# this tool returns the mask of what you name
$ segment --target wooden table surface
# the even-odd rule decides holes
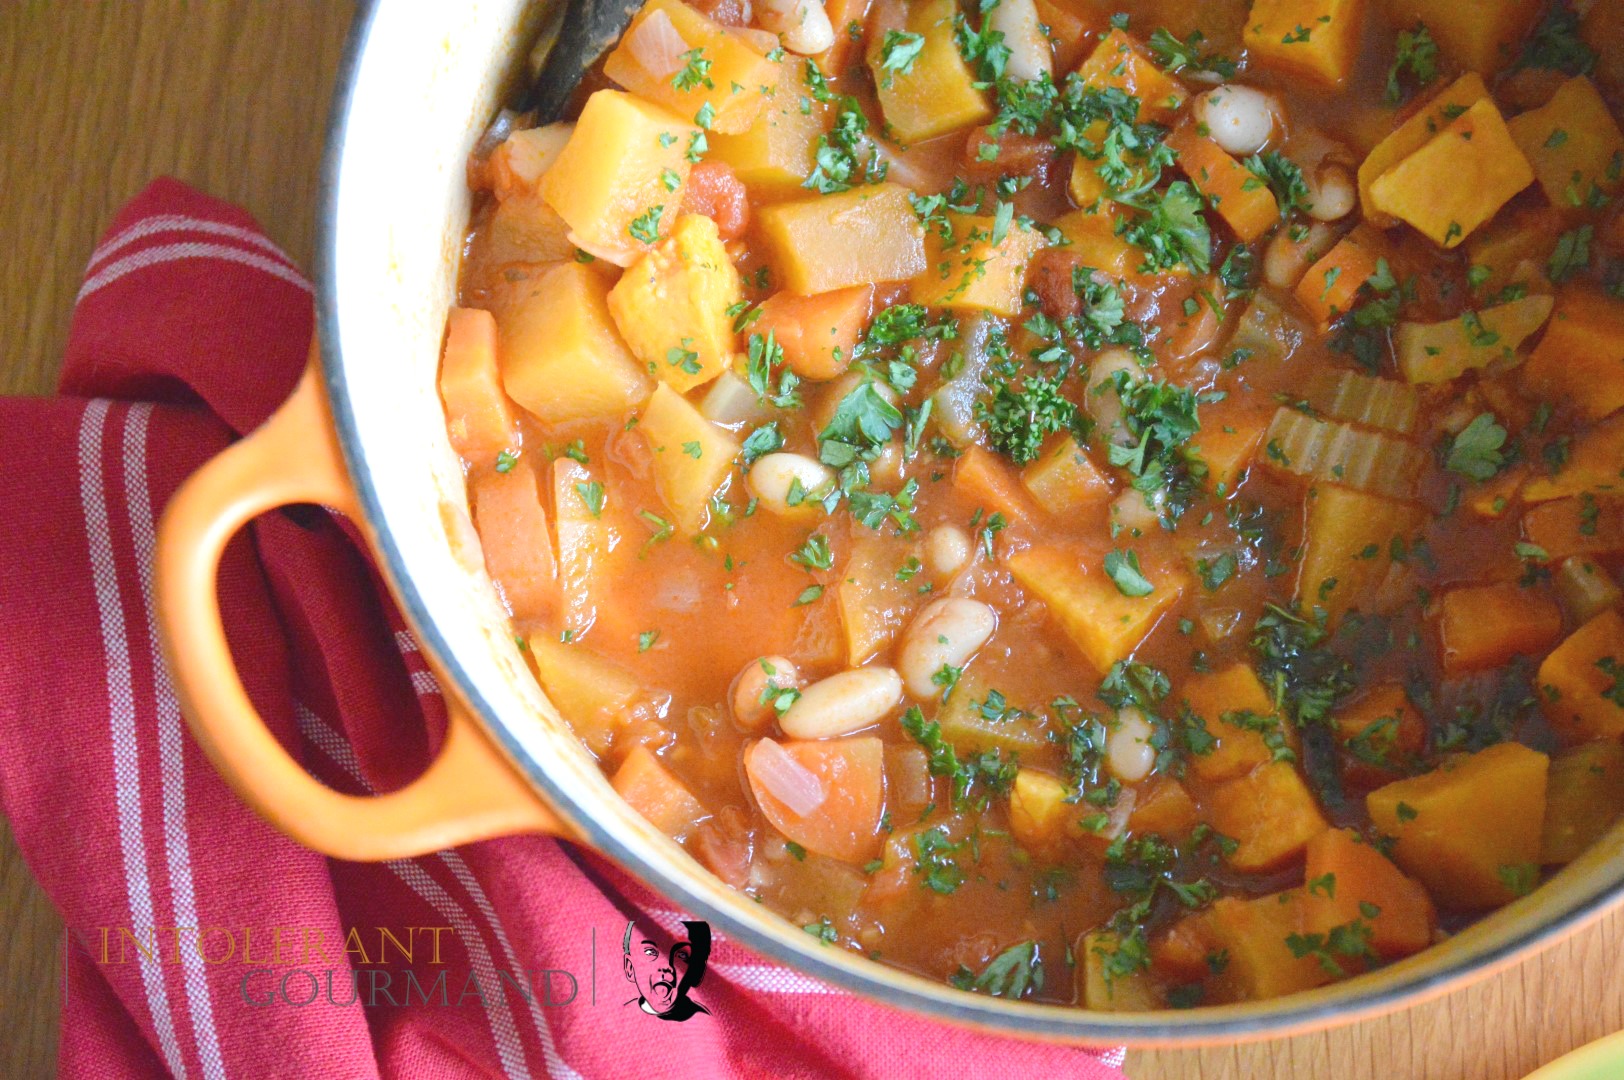
[[[13,395],[50,392],[83,264],[116,209],[154,176],[167,173],[245,206],[298,262],[310,265],[317,168],[329,95],[352,9],[341,0],[150,0],[52,5],[26,0],[0,14],[0,321],[6,332],[0,389]],[[1317,1035],[1241,1047],[1129,1054],[1127,1071],[1136,1080],[1256,1080],[1305,1077],[1452,1080],[1510,1080],[1578,1045],[1624,1027],[1624,914],[1618,914],[1539,957],[1484,983],[1401,1014]],[[9,829],[0,820],[0,1077],[50,1076],[55,1058],[60,921],[16,852]]]

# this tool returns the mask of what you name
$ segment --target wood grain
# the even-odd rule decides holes
[[[155,175],[169,173],[248,208],[296,261],[308,266],[313,240],[313,206],[328,99],[352,9],[349,3],[230,0],[204,4],[175,0],[12,4],[0,20],[0,301],[0,323],[7,331],[0,381],[4,393],[47,394],[53,385],[82,268],[98,236],[120,205]],[[1624,948],[1624,915],[1616,915],[1557,948],[1493,980],[1401,1014],[1334,1031],[1271,1043],[1195,1051],[1131,1052],[1127,1071],[1136,1080],[1258,1080],[1305,1077],[1452,1080],[1510,1080],[1582,1043],[1624,1027],[1624,982],[1617,975]],[[54,1068],[61,923],[16,853],[9,830],[0,822],[0,1077],[49,1077]]]
[[[54,386],[81,272],[97,238],[122,204],[155,177],[167,173],[247,208],[297,262],[308,267],[313,247],[315,194],[329,100],[354,6],[349,0],[237,0],[201,3],[178,0],[75,0],[56,4],[12,1],[0,16],[0,269],[0,322],[7,334],[0,360],[0,393],[45,394]],[[17,855],[10,829],[0,822],[0,1077],[47,1077],[55,1072],[61,921]]]

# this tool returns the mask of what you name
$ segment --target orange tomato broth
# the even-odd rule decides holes
[[[1209,202],[1210,267],[1095,275],[1146,334],[1138,373],[1195,400],[1200,432],[1164,455],[1176,473],[1204,453],[1232,475],[1189,480],[1177,521],[1112,520],[1134,477],[1107,454],[1105,433],[1074,427],[1097,485],[1052,513],[1030,462],[1011,460],[1021,426],[949,435],[939,409],[901,462],[902,429],[871,468],[874,492],[918,484],[911,509],[869,528],[847,506],[782,515],[753,499],[739,463],[727,468],[697,536],[685,536],[662,490],[640,419],[649,388],[672,373],[654,360],[632,406],[548,424],[494,387],[519,385],[509,328],[557,265],[615,282],[622,269],[573,250],[515,144],[469,162],[476,199],[459,303],[496,312],[496,343],[461,340],[447,408],[493,575],[516,610],[516,638],[564,645],[534,659],[611,777],[633,761],[622,790],[717,874],[825,942],[976,991],[1098,1008],[1157,1008],[1272,996],[1338,979],[1406,954],[1533,887],[1616,817],[1624,782],[1563,796],[1555,778],[1622,768],[1624,625],[1618,615],[1624,534],[1618,404],[1624,403],[1624,241],[1614,171],[1582,205],[1554,205],[1537,181],[1510,192],[1449,250],[1403,219],[1366,222],[1368,207],[1318,227],[1299,208],[1247,248],[1257,270],[1240,286],[1218,273],[1242,246]],[[1275,94],[1285,118],[1267,148],[1311,160],[1325,139],[1349,181],[1374,146],[1470,68],[1471,33],[1443,14],[1434,73],[1400,70],[1398,103],[1384,97],[1398,39],[1417,19],[1358,4],[1055,0],[1042,4],[1067,74],[1116,25],[1142,50],[1155,30],[1241,65],[1233,80]],[[999,624],[946,691],[904,698],[877,722],[818,748],[735,712],[733,686],[769,655],[790,659],[806,684],[856,666],[896,664],[908,623],[927,602],[951,594],[990,605]],[[1060,395],[1082,408],[1093,348],[1068,335],[1060,361],[1027,359],[1049,345],[1027,322],[1079,309],[1067,255],[1043,238],[1018,317],[930,308],[930,322],[957,321],[957,336],[913,339],[898,399],[910,417],[940,387],[987,318],[1003,330],[1009,360],[989,370],[1021,400],[1024,376],[1060,374]],[[1502,58],[1480,72],[1512,130],[1582,67],[1615,125],[1620,114],[1620,20],[1555,11],[1505,28]],[[948,191],[960,179],[1043,227],[1070,211],[1074,150],[1051,150],[1049,128],[982,161],[969,123],[891,154],[922,195]],[[715,217],[742,287],[732,361],[742,375],[754,330],[748,316],[784,275],[762,230],[763,207],[831,195],[740,183],[713,150],[686,176],[683,209]],[[1462,323],[1480,344],[1488,332],[1461,313],[1542,294],[1557,306],[1514,352],[1440,382],[1408,383],[1399,363],[1407,324]],[[881,0],[845,5],[831,92],[852,97],[876,135],[884,118],[871,65],[911,8]],[[1309,9],[1356,13],[1353,58],[1338,86],[1324,85],[1246,31]],[[744,761],[759,738],[779,739],[824,781],[828,822],[801,822],[780,803],[764,814]],[[812,365],[794,409],[754,403],[783,435],[783,451],[819,457],[824,426],[853,386]],[[1332,421],[1376,447],[1372,475],[1301,475],[1281,439]],[[1139,707],[1152,721],[1155,768],[1128,783],[1098,745],[1120,722],[1115,706]],[[1137,587],[1118,562],[1130,552],[1165,606],[1125,643],[1112,626],[1079,627]],[[1345,371],[1376,377],[1412,414],[1342,413],[1328,381]],[[1537,357],[1555,318],[1598,357],[1577,389],[1561,375],[1569,354]],[[1108,589],[1068,619],[1043,577],[1058,567]],[[953,525],[970,541],[969,565],[949,573],[928,566],[926,539]],[[1313,226],[1313,256],[1271,285],[1268,251]],[[1350,352],[1351,316],[1327,300],[1342,269],[1359,278],[1335,294],[1358,313],[1397,299]],[[1192,102],[1218,80],[1188,69],[1170,78],[1186,99],[1151,139],[1192,118]],[[870,736],[883,742],[882,802],[826,786],[874,783]],[[596,532],[590,569],[569,575],[568,535]],[[908,281],[878,281],[870,317],[909,300]],[[773,318],[794,348],[810,339],[787,301]],[[891,378],[896,346],[864,353],[873,378]],[[546,674],[584,654],[589,674],[552,686]],[[791,560],[814,533],[828,542],[818,567]],[[1170,163],[1142,208],[1188,178]],[[859,613],[878,648],[849,656]],[[695,10],[728,25],[741,7],[715,2]],[[1020,190],[996,190],[1001,167],[1028,171]],[[1421,366],[1449,356],[1449,345],[1409,349]],[[505,501],[500,485],[530,482],[536,494]],[[574,108],[613,81],[591,75]],[[685,399],[700,406],[714,370]],[[953,772],[974,777],[957,799]],[[761,424],[726,429],[740,442]]]

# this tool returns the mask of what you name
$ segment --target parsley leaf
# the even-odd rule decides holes
[[[1501,450],[1507,439],[1507,430],[1500,426],[1492,413],[1485,412],[1476,417],[1453,438],[1446,456],[1444,468],[1479,482],[1486,481],[1495,475],[1506,462]]]
[[[1182,41],[1165,28],[1159,28],[1151,34],[1148,45],[1154,59],[1170,73],[1177,73],[1187,68],[1197,71],[1211,72],[1226,80],[1234,78],[1238,69],[1234,61],[1219,54],[1206,54],[1200,49],[1206,37],[1197,29]]]
[[[1438,48],[1425,24],[1417,22],[1413,30],[1402,31],[1397,35],[1395,56],[1387,76],[1385,98],[1391,104],[1401,104],[1407,95],[1406,84],[1412,90],[1419,89],[1429,84],[1437,77]]]
[[[1044,982],[1043,969],[1035,941],[1025,941],[1008,948],[991,960],[979,975],[962,964],[949,978],[949,983],[959,989],[1013,999],[1021,998],[1029,989],[1041,990]]]
[[[1113,549],[1104,556],[1104,568],[1107,575],[1112,579],[1120,593],[1129,597],[1141,597],[1151,594],[1154,590],[1154,585],[1142,572],[1137,554],[1131,549],[1125,552],[1117,549]]]

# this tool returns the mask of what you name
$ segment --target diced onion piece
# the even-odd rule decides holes
[[[684,66],[682,56],[691,49],[665,12],[656,8],[627,35],[625,43],[630,56],[648,73],[658,79],[666,79]]]
[[[1030,81],[1046,74],[1052,75],[1052,57],[1048,39],[1045,35],[1034,0],[1001,0],[986,16],[990,30],[1003,34],[1004,45],[1010,50],[1005,65],[1005,76],[1016,81]]]
[[[779,35],[784,46],[788,51],[803,55],[810,55],[824,51],[834,44],[835,32],[821,0],[757,0],[755,8],[756,17],[765,29]]]
[[[713,382],[700,403],[700,411],[710,422],[729,427],[745,424],[764,422],[770,411],[746,380],[731,370],[725,370]]]
[[[1267,465],[1297,475],[1333,482],[1360,490],[1397,498],[1408,498],[1413,495],[1415,480],[1423,463],[1424,453],[1417,445],[1382,432],[1365,431],[1350,424],[1317,419],[1290,407],[1282,407],[1275,415],[1265,435],[1265,453],[1262,459]]]
[[[818,810],[828,798],[820,777],[801,764],[778,743],[771,739],[762,739],[753,746],[746,756],[746,767],[754,781],[796,815],[804,818]]]
[[[989,342],[994,322],[988,317],[974,317],[962,331],[962,366],[953,378],[943,383],[935,394],[935,417],[945,436],[957,447],[962,449],[976,443],[979,425],[975,417],[975,402],[987,391],[982,377],[990,363]]]
[[[1287,314],[1278,301],[1260,291],[1241,315],[1229,345],[1231,352],[1245,349],[1249,362],[1265,361],[1272,363],[1289,359],[1301,345],[1304,339],[1304,331],[1300,322]]]
[[[1316,378],[1307,399],[1318,412],[1330,418],[1402,434],[1414,432],[1420,404],[1420,392],[1413,385],[1354,372],[1326,370]]]

